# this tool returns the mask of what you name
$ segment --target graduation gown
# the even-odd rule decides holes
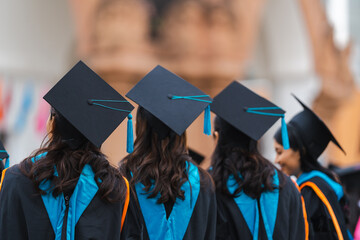
[[[341,234],[344,240],[350,239],[348,233],[346,226],[344,214],[341,205],[339,201],[344,197],[342,186],[331,179],[324,173],[317,171],[312,171],[308,173],[303,173],[297,180],[301,190],[301,193],[304,199],[306,208],[309,225],[309,235],[310,239],[324,239],[329,240],[336,239],[340,239],[339,235]]]
[[[50,206],[53,211],[51,216],[48,212],[49,210],[45,204],[46,196],[40,195],[36,190],[32,181],[21,173],[18,164],[7,169],[1,186],[0,197],[0,240],[20,240],[24,239],[37,240],[43,240],[55,239],[54,220],[54,216],[59,213],[56,205]],[[73,235],[77,239],[121,239],[125,239],[120,232],[122,214],[124,207],[124,202],[108,203],[101,199],[98,193],[95,194],[88,205],[77,206],[73,212],[71,209],[71,200],[77,190],[75,189],[68,202],[68,196],[58,195],[64,199],[67,209],[64,219],[58,227],[57,231],[62,231],[63,233],[59,239],[67,239],[69,225],[66,224],[75,218],[65,218],[72,213],[78,218]],[[77,216],[81,207],[83,211],[81,215]],[[126,232],[126,220],[122,233]],[[78,196],[83,196],[78,192]],[[80,198],[84,202],[85,198]],[[59,227],[60,225],[68,227]],[[87,181],[84,185],[88,185]]]
[[[4,170],[4,166],[3,161],[0,161],[0,178],[1,180],[2,172]]]
[[[303,216],[303,211],[300,193],[289,177],[276,170],[274,178],[274,183],[283,187],[279,190],[275,190],[275,193],[271,192],[264,192],[259,199],[253,199],[242,192],[238,198],[233,198],[221,193],[216,193],[217,203],[217,227],[216,238],[220,240],[241,239],[298,239],[305,240],[305,220]],[[230,179],[228,182],[229,192],[233,192],[229,186]]]
[[[128,223],[133,226],[137,226],[139,230],[136,235],[132,235],[133,239],[155,240],[165,239],[180,240],[182,239],[211,240],[215,239],[216,221],[216,199],[213,184],[210,176],[205,173],[200,172],[196,166],[190,163],[189,180],[181,187],[185,192],[185,200],[177,199],[175,203],[157,204],[156,202],[158,198],[147,198],[147,194],[142,191],[143,184],[139,183],[132,188],[129,208],[127,216]],[[204,184],[200,185],[200,178]],[[128,178],[132,178],[130,172]],[[191,183],[191,193],[189,186]]]

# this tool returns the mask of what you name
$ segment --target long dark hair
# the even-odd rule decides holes
[[[216,190],[221,193],[232,197],[236,197],[243,190],[245,194],[253,198],[258,198],[265,191],[273,191],[276,187],[273,183],[273,179],[276,169],[273,165],[258,152],[257,146],[257,142],[235,128],[219,117],[215,117],[215,131],[219,133],[217,145],[212,157],[212,167],[211,174],[215,183]],[[227,181],[230,175],[234,176],[239,188],[232,194],[230,193],[227,186]],[[240,172],[242,177],[238,176]]]
[[[133,176],[130,182],[132,186],[139,181],[145,186],[144,191],[149,192],[149,197],[154,198],[160,193],[160,197],[156,203],[165,203],[169,201],[175,202],[177,198],[184,199],[184,191],[180,188],[188,179],[186,162],[191,162],[196,165],[188,154],[188,150],[186,144],[186,137],[185,133],[179,136],[148,111],[139,106],[137,113],[136,122],[136,139],[134,143],[134,149],[133,153],[127,156],[121,161],[120,166],[122,172],[127,174],[131,171]]]
[[[126,187],[124,180],[119,170],[111,166],[105,155],[94,145],[89,141],[79,132],[60,114],[55,110],[51,109],[52,129],[49,134],[49,139],[33,154],[20,163],[21,172],[32,180],[37,190],[41,195],[46,193],[39,188],[40,182],[50,180],[54,198],[62,193],[69,193],[74,190],[83,168],[86,164],[90,165],[95,174],[95,180],[99,188],[98,192],[102,198],[109,202],[121,201],[125,195]],[[33,162],[33,159],[43,153],[47,154],[38,160]],[[56,166],[58,177],[54,177],[54,166]]]
[[[299,151],[300,155],[300,167],[302,172],[309,172],[315,170],[321,171],[331,178],[333,180],[339,183],[339,179],[335,173],[328,169],[324,167],[315,159],[309,154],[307,148],[297,130],[291,123],[287,125],[288,135],[289,139],[290,147],[293,151]],[[282,145],[282,139],[281,128],[279,128],[276,133],[275,132],[274,138],[276,142]]]

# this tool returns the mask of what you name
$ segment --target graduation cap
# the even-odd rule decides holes
[[[128,117],[128,128],[127,151],[132,152],[132,144],[133,139],[132,120],[131,112],[134,107],[123,97],[85,64],[80,60],[43,98],[70,123],[74,127],[85,137],[96,146],[100,147],[102,144],[126,117]]]
[[[2,142],[0,142],[0,161],[5,159],[5,169],[9,167],[9,156],[7,152],[4,147]]]
[[[199,165],[200,165],[205,158],[203,155],[196,151],[190,148],[188,150],[189,154],[194,161]]]
[[[323,121],[308,107],[300,100],[294,95],[293,96],[302,106],[304,110],[293,117],[288,124],[290,124],[298,129],[298,133],[306,146],[308,151],[310,155],[315,161],[325,149],[330,141],[331,141],[339,148],[345,153],[345,152]]]
[[[286,125],[284,118],[285,116],[285,111],[269,101],[255,93],[237,81],[234,81],[215,97],[211,106],[211,110],[220,117],[234,127],[248,136],[257,142],[273,124],[280,118],[282,119],[282,136],[285,141],[284,148],[289,149],[288,137]]]
[[[185,80],[164,68],[160,66],[157,66],[151,71],[128,92],[126,96],[135,102],[153,115],[178,135],[182,135],[189,126],[199,115],[205,108],[204,127],[204,133],[211,136],[210,104],[212,99],[203,92]]]

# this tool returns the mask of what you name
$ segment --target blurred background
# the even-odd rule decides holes
[[[41,98],[79,59],[83,60],[123,95],[151,69],[160,64],[181,76],[213,97],[235,78],[277,104],[286,110],[288,120],[302,108],[292,97],[292,92],[311,107],[326,123],[347,152],[346,156],[331,144],[321,158],[322,164],[345,168],[359,164],[360,160],[360,1],[356,0],[77,0],[59,1],[37,0],[0,0],[0,136],[10,155],[11,165],[19,162],[39,147],[46,133],[45,128],[50,106]],[[188,143],[191,148],[207,157],[202,166],[207,167],[214,145],[213,139],[202,134],[203,117],[199,117],[188,130]],[[126,142],[126,124],[122,124],[103,145],[103,150],[115,164],[125,156]],[[272,137],[280,122],[261,139],[261,150],[268,159],[273,160],[275,156]]]
[[[358,87],[360,80],[360,3],[356,0],[121,0],[78,0],[58,1],[34,0],[30,2],[25,0],[0,0],[0,136],[11,155],[12,164],[19,162],[39,146],[45,135],[45,125],[50,108],[41,98],[78,60],[82,59],[123,95],[158,63],[186,79],[213,97],[233,80],[240,80],[246,85],[274,102],[286,110],[288,120],[302,108],[291,96],[292,92],[314,109],[328,125],[347,152],[346,156],[330,144],[321,161],[325,164],[331,164],[341,167],[352,166],[360,161],[360,97]],[[189,146],[206,156],[205,166],[213,149],[213,139],[202,134],[202,116],[188,130]],[[104,145],[103,149],[114,163],[120,160],[125,154],[125,126],[120,126]],[[270,160],[274,159],[272,136],[279,123],[261,140],[262,151]]]

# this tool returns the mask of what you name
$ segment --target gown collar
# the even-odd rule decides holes
[[[302,173],[297,180],[297,184],[300,186],[305,182],[309,181],[310,179],[315,177],[319,177],[325,181],[333,190],[336,194],[339,201],[344,195],[343,189],[341,185],[333,180],[328,176],[324,173],[316,170],[313,171],[307,172]]]
[[[68,202],[68,210],[66,232],[66,240],[75,240],[75,227],[79,219],[92,200],[96,194],[98,190],[97,184],[95,180],[95,175],[90,165],[86,164],[83,168],[76,186]],[[60,240],[67,206],[63,193],[60,194],[55,198],[52,193],[51,188],[51,181],[47,180],[40,183],[39,188],[47,193],[41,196],[47,212],[52,226],[55,234],[55,240]],[[32,159],[33,163],[34,162],[47,155],[44,153],[39,155]],[[57,170],[55,166],[54,176],[58,176]]]
[[[258,239],[259,226],[260,218],[259,206],[260,206],[261,214],[265,229],[268,240],[272,239],[273,234],[276,221],[278,204],[279,198],[279,180],[277,171],[275,169],[275,173],[273,177],[273,184],[276,186],[274,190],[270,192],[270,191],[263,192],[259,200],[259,205],[257,199],[252,198],[241,191],[238,196],[233,198],[246,222],[249,229],[252,235],[254,240]],[[233,194],[238,186],[234,176],[230,175],[227,182],[227,186],[230,193]],[[242,177],[239,172],[240,178]]]
[[[144,186],[141,182],[135,183],[135,188],[138,199],[150,240],[158,240],[163,239],[180,240],[184,237],[194,209],[200,190],[200,177],[198,168],[190,162],[187,162],[188,176],[189,180],[184,183],[180,189],[184,191],[185,199],[183,200],[177,198],[168,219],[167,220],[164,204],[157,204],[157,200],[161,197],[159,193],[155,198],[148,198],[149,194],[143,190]]]

